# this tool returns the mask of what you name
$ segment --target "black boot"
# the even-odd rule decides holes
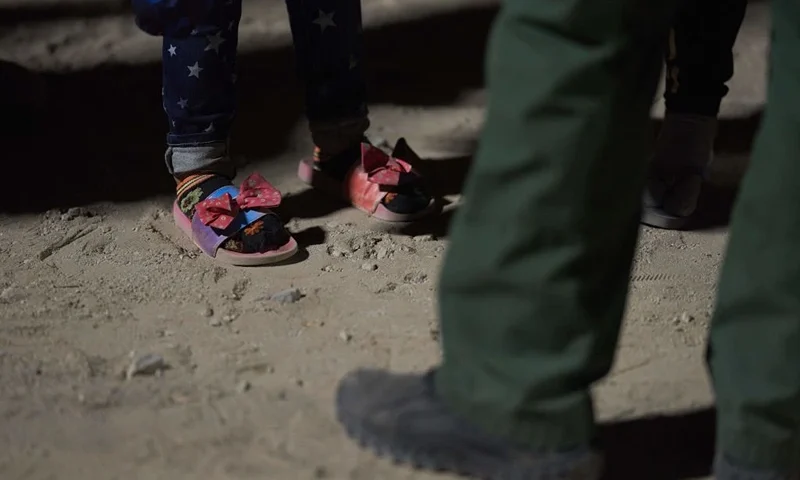
[[[494,438],[455,414],[437,398],[433,381],[435,372],[424,375],[400,375],[374,370],[359,370],[349,374],[340,382],[336,399],[337,416],[351,437],[380,456],[387,455],[397,463],[409,464],[415,468],[456,473],[463,476],[492,480],[597,480],[601,477],[602,465],[601,457],[588,447],[559,452],[533,452],[513,445],[502,439]]]

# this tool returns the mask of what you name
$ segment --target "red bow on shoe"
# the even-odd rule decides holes
[[[281,193],[276,189],[258,173],[252,173],[241,185],[239,194],[234,198],[228,192],[217,198],[208,198],[196,204],[195,213],[203,224],[219,229],[227,228],[240,211],[258,208],[275,208],[281,204]]]
[[[403,174],[407,174],[412,172],[412,166],[404,161],[388,155],[379,149],[366,143],[362,145],[362,166],[367,175],[368,180],[372,183],[385,186],[399,186]]]

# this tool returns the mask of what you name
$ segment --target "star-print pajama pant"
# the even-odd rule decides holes
[[[170,129],[167,139],[166,163],[170,172],[175,175],[210,171],[233,175],[233,166],[228,157],[227,142],[236,109],[236,61],[239,23],[242,10],[242,0],[200,0],[134,0],[138,26],[149,33],[163,36],[163,106],[169,120]],[[341,144],[358,140],[368,126],[365,87],[360,64],[362,52],[362,24],[360,0],[287,0],[287,4],[300,79],[305,83],[307,113],[315,143],[324,150],[342,149],[349,145]],[[159,4],[167,5],[159,10],[151,7]],[[182,13],[181,8],[194,11]]]

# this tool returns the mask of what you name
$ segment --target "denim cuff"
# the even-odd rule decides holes
[[[165,155],[165,161],[168,170],[173,176],[203,172],[209,172],[231,177],[235,176],[235,167],[228,154],[228,147],[227,142],[211,142],[205,144],[177,146],[168,146]]]

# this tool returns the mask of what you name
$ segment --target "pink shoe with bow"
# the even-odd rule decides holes
[[[424,189],[422,176],[409,163],[410,158],[415,156],[404,140],[400,138],[391,155],[365,141],[360,144],[360,160],[353,161],[342,179],[330,171],[334,169],[327,168],[327,164],[338,160],[320,161],[318,157],[301,160],[298,171],[299,178],[306,183],[329,194],[342,198],[356,208],[376,219],[386,222],[411,222],[437,212],[439,207],[435,198],[421,193]],[[413,207],[404,209],[394,206],[402,195],[416,203]]]
[[[187,203],[190,195],[179,196],[173,206],[173,215],[177,225],[204,253],[221,262],[232,265],[247,266],[265,265],[283,261],[293,256],[299,250],[296,241],[286,232],[277,216],[271,209],[278,207],[281,202],[281,194],[257,172],[245,179],[240,188],[230,185],[224,185],[214,190],[201,201]],[[251,253],[241,252],[241,246],[236,247],[238,241],[230,241],[241,237],[240,233],[264,228],[268,219],[269,225],[276,231],[272,238],[281,245],[270,245],[266,250]]]

